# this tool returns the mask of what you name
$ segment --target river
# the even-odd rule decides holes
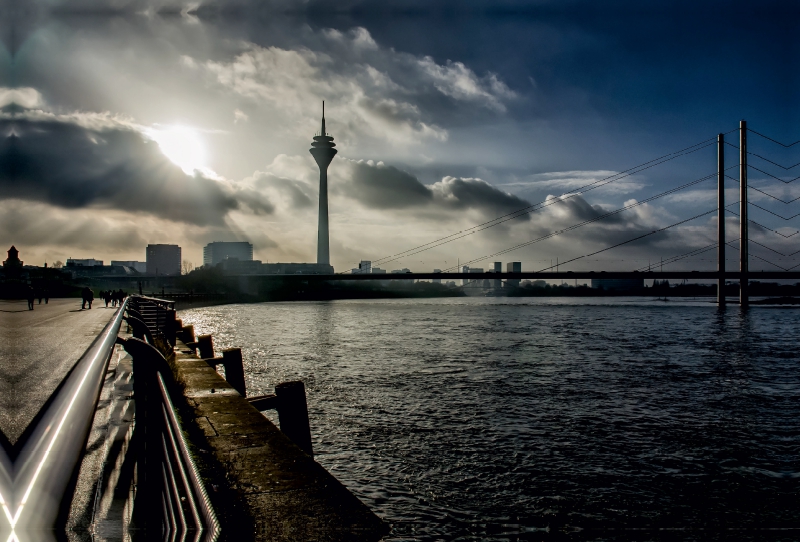
[[[765,534],[800,536],[800,353],[798,349],[800,309],[755,307],[743,312],[735,305],[721,311],[709,300],[663,302],[640,298],[469,298],[414,300],[360,300],[229,305],[180,311],[185,323],[193,323],[197,333],[213,333],[216,348],[242,347],[249,395],[271,393],[276,382],[301,379],[306,383],[315,459],[392,526],[391,540],[537,540],[561,531],[568,538],[614,538],[626,533],[645,539],[662,529],[704,539],[735,533],[735,539],[756,539]]]

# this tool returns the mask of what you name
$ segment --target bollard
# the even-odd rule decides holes
[[[197,337],[197,341],[198,356],[203,359],[210,358],[214,358],[214,353],[213,340],[212,335],[208,334],[206,335],[201,335]]]
[[[245,381],[244,374],[242,353],[240,348],[229,348],[222,351],[222,363],[225,368],[225,372],[226,380],[244,397],[246,396]]]
[[[164,329],[164,334],[166,339],[170,346],[174,347],[176,343],[176,311],[173,309],[166,309],[166,315]]]
[[[183,342],[187,344],[195,342],[195,336],[194,329],[193,325],[189,324],[182,327],[182,334],[181,338]]]
[[[277,384],[275,390],[279,403],[278,409],[280,428],[282,432],[305,452],[313,457],[310,428],[304,384],[301,380]]]

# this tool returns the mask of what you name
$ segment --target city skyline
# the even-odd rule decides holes
[[[102,4],[89,1],[50,7],[38,2],[27,17],[3,3],[16,31],[5,33],[0,98],[4,139],[0,160],[0,242],[23,248],[30,263],[91,257],[103,260],[141,260],[146,244],[178,244],[194,265],[202,261],[202,246],[212,241],[252,241],[257,260],[314,262],[316,248],[318,168],[308,153],[308,139],[319,128],[319,101],[327,100],[329,126],[341,152],[330,165],[330,255],[335,269],[343,270],[411,248],[541,201],[730,129],[746,116],[754,128],[783,140],[797,139],[796,81],[788,75],[794,49],[778,31],[794,13],[790,7],[770,2],[759,8],[710,2],[700,6],[655,4],[645,9],[621,1],[599,11],[587,2],[491,4],[476,2],[460,9],[404,11],[394,4],[349,3],[335,15],[313,0],[292,14],[275,2],[258,14],[247,1],[212,18],[209,5],[170,18],[149,2],[129,2],[89,17]],[[653,169],[462,240],[380,267],[422,270],[450,267],[610,210],[715,170],[714,148],[663,169]],[[540,262],[568,258],[644,230],[668,224],[715,201],[711,185],[628,211],[612,222],[511,254],[505,261]],[[636,255],[620,250],[595,264],[610,269],[659,261],[657,254],[683,251],[715,239],[713,216],[637,247]]]

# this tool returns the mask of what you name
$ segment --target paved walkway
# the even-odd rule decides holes
[[[33,311],[27,310],[27,301],[0,300],[0,431],[12,445],[16,443],[52,393],[114,315],[116,310],[96,301],[92,310],[80,310],[80,299],[51,299],[49,304],[36,304]]]

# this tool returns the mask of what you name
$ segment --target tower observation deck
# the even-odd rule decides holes
[[[320,135],[314,136],[310,152],[318,165],[320,170],[318,240],[317,263],[330,265],[328,210],[327,175],[327,168],[337,152],[335,148],[334,138],[325,132],[324,100]]]

